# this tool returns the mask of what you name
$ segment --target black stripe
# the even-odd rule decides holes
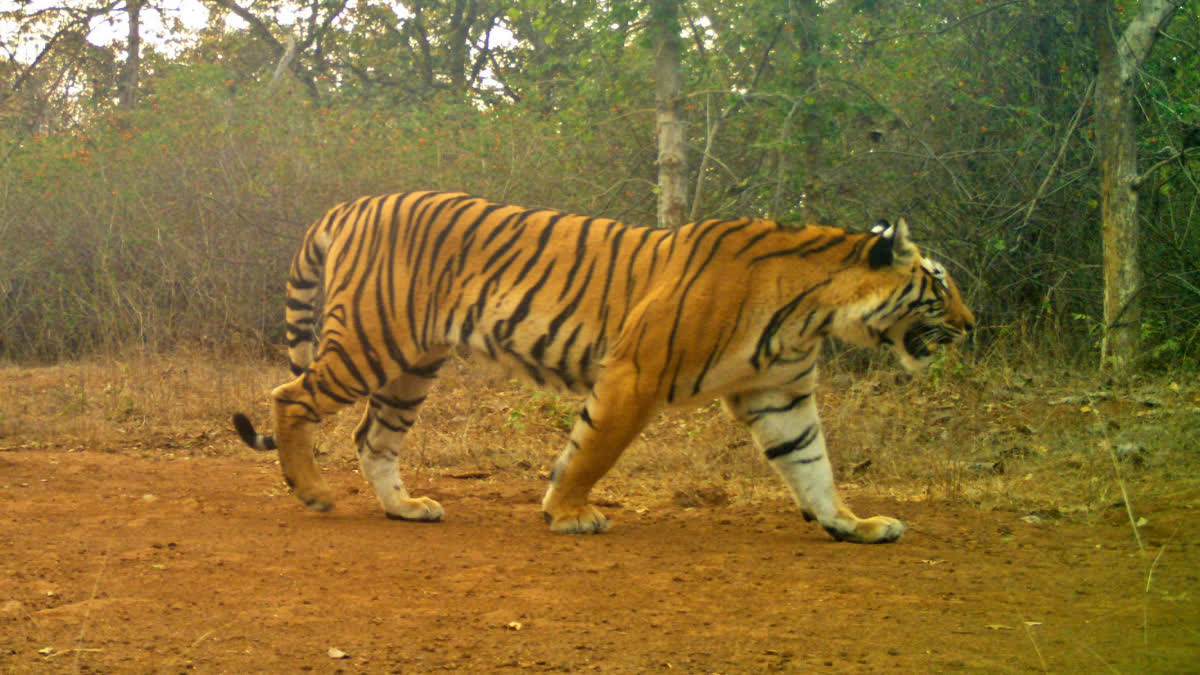
[[[482,273],[486,273],[502,259],[523,237],[525,229],[525,225],[521,224],[514,227],[514,232],[510,238],[498,245],[494,251],[488,258],[480,270]],[[509,259],[509,263],[519,254],[519,250]]]
[[[734,258],[738,258],[760,241],[774,232],[774,228],[766,229],[750,238],[734,255]]]
[[[481,247],[486,249],[504,230],[512,224],[520,221],[523,212],[514,210],[497,223],[490,226],[490,230],[487,235],[481,243]]]
[[[770,447],[765,450],[765,454],[768,460],[779,458],[783,456],[806,448],[812,444],[818,436],[819,432],[817,425],[809,425],[800,435],[793,439]]]
[[[518,274],[518,283],[528,275],[541,259],[551,238],[553,226],[562,216],[562,214],[555,214],[551,219],[549,223],[542,226],[544,230],[538,235],[537,244],[532,254]]]
[[[764,415],[791,411],[807,401],[812,396],[812,392],[796,395],[788,402],[781,406],[769,406],[751,409],[747,409],[745,413],[751,424],[760,417]]]
[[[588,266],[587,272],[576,295],[567,304],[550,322],[545,333],[535,342],[531,351],[532,357],[540,363],[544,361],[544,354],[546,349],[555,339],[566,320],[573,316],[591,285],[593,273],[595,268],[594,259]]]
[[[589,426],[590,428],[595,429],[596,427],[594,423],[586,406],[586,404],[581,411],[579,417],[579,419]]]
[[[592,218],[586,218],[577,224],[579,232],[576,241],[575,254],[574,261],[569,270],[561,289],[557,300],[561,301],[569,291],[574,281],[576,275],[582,264],[588,250],[587,243],[591,225],[595,220]]]
[[[790,384],[806,378],[813,373],[816,367],[815,359],[805,370],[790,378],[782,384]],[[802,362],[813,356],[813,352],[820,348],[820,343],[817,343],[806,351],[800,358],[795,360],[797,362]]]
[[[444,363],[446,359],[442,358],[420,366],[405,366],[405,373],[428,379],[436,378],[436,373]]]
[[[576,324],[564,344],[557,364],[555,370],[564,381],[564,383],[570,390],[574,390],[574,381],[575,377],[570,368],[569,357],[571,349],[578,338],[583,326],[582,324]],[[586,369],[578,373],[578,377],[585,381],[586,387],[590,389],[594,382],[588,381]]]
[[[815,285],[804,290],[785,305],[774,313],[759,338],[751,363],[756,370],[760,370],[764,367],[768,367],[776,360],[777,354],[769,354],[771,341],[789,319],[798,306],[807,296],[832,282],[832,278],[828,278]],[[765,356],[767,361],[763,362]]]
[[[871,236],[867,235],[860,235],[858,240],[852,247],[849,253],[843,258],[841,262],[848,265],[860,261],[862,250],[871,239]]]
[[[703,385],[703,381],[715,360],[724,353],[726,349],[736,336],[745,305],[739,302],[737,313],[733,320],[727,324],[732,327],[728,334],[723,341],[719,341],[710,354],[703,368],[695,381],[693,388],[693,395],[697,395],[701,392]]]
[[[626,233],[630,228],[617,224],[610,224],[606,236],[613,235],[609,245],[608,260],[608,266],[604,278],[604,285],[596,304],[607,309],[609,305],[609,293],[612,286],[617,263],[620,258],[620,247]]]
[[[388,396],[377,392],[371,395],[371,401],[397,409],[413,409],[419,406],[425,401],[427,397],[423,396],[413,399],[403,399]]]
[[[748,222],[734,221],[709,221],[710,225],[701,232],[694,243],[685,263],[683,276],[689,278],[679,294],[677,305],[667,343],[667,358],[669,363],[675,353],[680,321],[688,298],[693,287],[703,274],[721,247],[722,242],[729,236],[748,227]],[[698,264],[696,270],[689,274],[688,270],[696,258],[702,241],[710,234],[720,231],[703,261]],[[677,363],[671,387],[668,393],[668,402],[674,402],[676,380],[684,359],[681,353]]]
[[[357,397],[365,396],[383,384],[381,380],[369,384],[350,354],[338,340],[329,340],[323,351],[334,354],[346,369],[349,375],[358,384],[357,388],[352,387],[348,384],[338,380],[333,370],[326,368],[324,372],[331,382],[327,383],[322,380],[315,383],[319,388],[332,398],[346,404],[353,403]],[[329,390],[329,384],[338,386],[342,391],[344,395],[340,398]]]
[[[294,290],[300,291],[305,290],[310,290],[317,287],[320,281],[316,280],[311,280],[289,277],[287,284]]]
[[[317,389],[325,396],[341,404],[348,405],[354,402],[354,398],[345,396],[332,390],[332,388],[323,380],[317,380],[316,385]],[[342,382],[335,382],[344,391],[350,391]]]
[[[405,433],[414,425],[414,422],[409,422],[401,419],[399,424],[393,424],[379,416],[376,416],[374,421],[390,431],[394,432]]]
[[[507,351],[512,351],[507,344],[511,339],[517,326],[528,317],[532,303],[534,298],[552,275],[556,263],[552,260],[535,284],[525,292],[518,304],[506,318],[499,321],[493,326],[493,335],[498,342],[504,344]]]
[[[404,251],[408,264],[413,265],[417,237],[423,236],[428,230],[430,223],[447,203],[447,199],[455,196],[447,193],[434,192],[422,194],[407,208],[407,216],[404,222],[406,228],[405,232]]]
[[[320,422],[320,416],[311,405],[303,401],[288,399],[276,399],[276,405],[294,405],[303,408],[306,412],[305,419],[311,422]]]
[[[768,259],[776,257],[794,256],[803,257],[817,254],[834,247],[845,241],[847,237],[844,233],[826,238],[817,236],[797,246],[760,255],[752,259],[749,264],[753,265]]]
[[[614,255],[612,262],[615,263],[618,258],[627,259],[628,263],[625,272],[626,279],[625,294],[626,315],[633,302],[633,296],[636,288],[635,269],[643,248],[650,239],[653,230],[647,228],[640,230],[641,237],[633,249],[625,256]],[[617,328],[619,332],[624,326],[625,318],[622,316]],[[652,246],[652,250],[657,246],[657,242]]]

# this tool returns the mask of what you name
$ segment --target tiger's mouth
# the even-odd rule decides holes
[[[954,343],[961,337],[962,333],[953,329],[945,324],[917,322],[905,331],[902,341],[905,352],[914,359],[921,361],[928,360],[939,346]]]

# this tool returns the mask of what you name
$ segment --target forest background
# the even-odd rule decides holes
[[[657,222],[656,50],[652,4],[619,0],[306,0],[52,0],[0,6],[0,360],[43,363],[141,346],[156,351],[198,345],[223,349],[280,344],[285,270],[306,226],[334,203],[365,194],[432,187],[647,224]],[[675,3],[688,213],[689,218],[760,216],[864,229],[879,218],[908,217],[924,250],[947,264],[982,322],[968,358],[1051,359],[1071,367],[1095,368],[1103,326],[1101,172],[1096,137],[1097,17],[1106,17],[1116,35],[1141,4],[1084,1],[691,0]],[[1196,371],[1200,341],[1200,2],[1183,2],[1133,77],[1140,235],[1141,368]]]

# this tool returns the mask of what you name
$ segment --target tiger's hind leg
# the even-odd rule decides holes
[[[405,435],[415,422],[418,410],[435,378],[433,371],[427,370],[420,373],[407,373],[393,380],[371,395],[363,418],[354,433],[360,467],[363,476],[372,486],[387,517],[398,520],[427,521],[442,521],[445,512],[438,502],[426,497],[411,498],[399,474],[399,452]]]
[[[307,370],[296,379],[273,390],[271,394],[276,444],[285,482],[302,502],[311,509],[322,512],[332,510],[334,503],[333,493],[320,473],[313,456],[313,431],[321,419],[336,412],[354,400],[340,395],[331,396],[328,387],[313,370]]]
[[[723,400],[725,407],[734,417],[748,426],[757,444],[787,485],[806,520],[816,520],[834,539],[859,543],[881,543],[893,541],[901,536],[906,528],[900,520],[884,516],[858,518],[843,502],[837,493],[812,391],[761,390],[726,396]]]

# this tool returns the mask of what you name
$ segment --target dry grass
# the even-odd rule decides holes
[[[991,365],[986,370],[949,360],[922,377],[905,376],[893,367],[854,367],[839,361],[827,369],[820,402],[828,442],[844,489],[906,500],[936,500],[1020,512],[1043,522],[1057,519],[1126,518],[1119,478],[1125,481],[1136,518],[1154,503],[1200,504],[1200,473],[1196,461],[1200,432],[1200,386],[1163,377],[1118,390],[1061,372]],[[267,392],[288,377],[281,358],[208,354],[143,354],[53,366],[0,368],[0,449],[92,450],[137,453],[166,459],[183,456],[232,455],[274,459],[243,448],[229,427],[229,414],[240,409],[267,426]],[[580,399],[531,389],[486,365],[456,360],[447,366],[409,439],[407,474],[502,473],[534,479],[543,475],[565,440]],[[685,505],[744,504],[786,496],[742,429],[727,419],[716,403],[693,409],[669,411],[658,416],[599,487],[599,498],[638,508],[669,500]],[[326,462],[355,469],[349,436],[362,410],[356,408],[326,422],[318,436],[318,447]]]

